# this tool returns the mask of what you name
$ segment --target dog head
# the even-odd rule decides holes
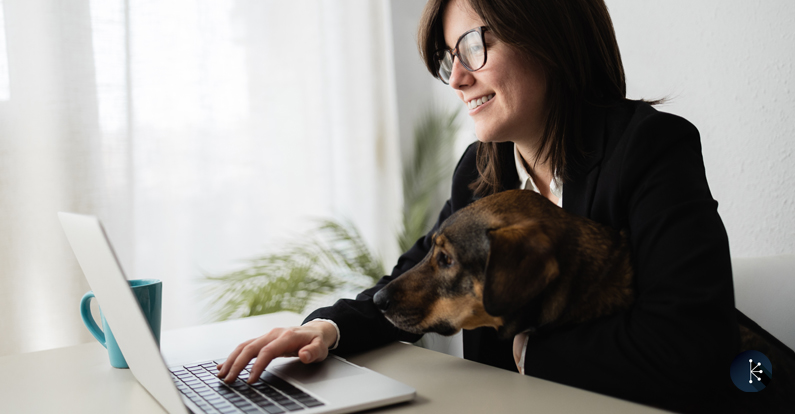
[[[514,190],[499,193],[479,200],[451,215],[432,237],[432,247],[424,259],[413,268],[391,282],[375,295],[374,302],[394,325],[406,331],[416,333],[435,332],[445,335],[452,335],[460,330],[488,326],[496,328],[507,338],[521,331],[515,322],[518,314],[531,305],[533,301],[559,274],[558,263],[554,253],[556,238],[554,222],[560,209],[548,200],[532,191]]]

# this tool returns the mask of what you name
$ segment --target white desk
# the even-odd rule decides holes
[[[520,412],[607,413],[649,413],[661,411],[648,407],[503,370],[402,343],[395,343],[389,346],[348,358],[352,362],[369,368],[412,386],[417,390],[417,398],[411,402],[374,411],[396,413],[516,413]],[[109,364],[106,350],[96,342],[39,352],[0,357],[0,413],[161,413],[165,412],[135,379],[129,369],[113,369]],[[226,356],[240,342],[262,334],[274,327],[300,324],[301,316],[290,313],[279,313],[202,326],[166,331],[162,332],[161,349],[168,364],[191,363],[208,355]],[[205,339],[211,335],[217,345],[213,349]]]

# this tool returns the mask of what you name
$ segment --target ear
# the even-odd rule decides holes
[[[501,316],[517,310],[538,295],[559,273],[558,263],[555,258],[553,242],[544,226],[536,220],[528,220],[513,225],[489,231],[490,251],[486,267],[483,294],[483,302],[486,312],[493,316]]]

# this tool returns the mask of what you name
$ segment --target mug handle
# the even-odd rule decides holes
[[[90,333],[106,348],[107,348],[106,340],[104,332],[99,328],[91,313],[90,306],[91,299],[95,297],[93,291],[88,291],[82,298],[80,304],[80,312],[83,321]]]

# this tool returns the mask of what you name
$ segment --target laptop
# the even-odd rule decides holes
[[[216,364],[224,360],[227,355],[209,355],[193,363],[176,366],[167,366],[152,333],[131,290],[105,231],[97,217],[72,213],[58,212],[59,219],[86,278],[101,306],[103,313],[134,376],[168,413],[297,413],[304,414],[353,412],[411,400],[416,396],[416,390],[404,384],[331,354],[321,363],[305,365],[295,358],[281,358],[274,360],[256,383],[250,386],[242,378],[227,386],[217,378]],[[247,370],[241,374],[245,379],[248,374]]]

